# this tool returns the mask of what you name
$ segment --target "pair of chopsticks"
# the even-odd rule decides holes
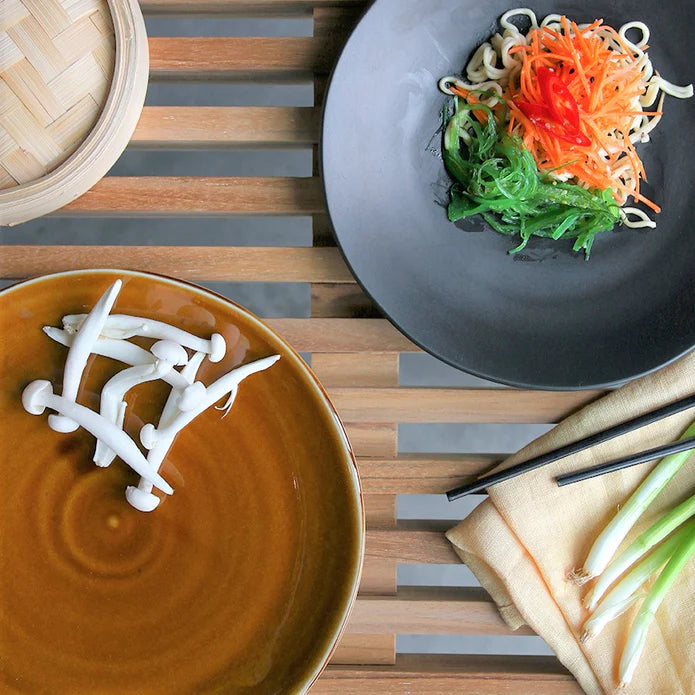
[[[480,492],[493,485],[502,482],[579,452],[598,444],[609,440],[695,406],[695,394],[681,399],[582,439],[503,470],[481,478],[473,482],[446,492],[448,500],[452,501],[469,494]],[[689,438],[603,464],[560,476],[556,480],[559,486],[566,485],[672,454],[695,448],[695,438]]]

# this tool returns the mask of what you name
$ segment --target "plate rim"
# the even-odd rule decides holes
[[[333,90],[336,73],[356,33],[364,21],[377,5],[382,4],[384,0],[372,0],[362,13],[342,46],[330,72],[322,104],[321,112],[319,154],[318,160],[322,191],[326,205],[326,212],[334,239],[344,261],[357,284],[376,306],[393,327],[427,354],[460,371],[481,379],[505,386],[523,389],[554,392],[611,389],[655,372],[673,363],[695,350],[695,343],[665,361],[636,373],[607,381],[581,384],[552,384],[526,381],[522,379],[514,380],[488,374],[483,371],[470,367],[463,367],[452,359],[443,355],[437,350],[426,345],[398,323],[382,304],[367,288],[356,272],[342,244],[334,222],[325,176],[325,149],[323,145],[326,134],[327,112],[329,101]]]

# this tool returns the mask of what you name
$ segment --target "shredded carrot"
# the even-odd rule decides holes
[[[481,103],[474,94],[455,85],[452,85],[449,90],[456,95],[467,100],[471,104],[476,104]],[[501,119],[502,113],[504,109],[502,101],[497,103],[491,107],[491,110],[498,120]],[[473,110],[472,113],[480,123],[484,125],[487,121],[488,117],[486,113],[482,110]]]
[[[475,96],[468,91],[454,85],[450,89],[451,92],[462,98],[466,99],[469,103],[474,104],[479,103],[479,100],[475,98]],[[480,123],[484,124],[487,120],[487,116],[482,110],[473,110],[472,113]]]
[[[562,169],[584,184],[602,189],[611,188],[617,200],[623,203],[630,195],[658,212],[659,207],[643,196],[639,188],[639,181],[645,177],[643,165],[629,137],[632,122],[639,116],[660,116],[660,111],[645,112],[635,111],[634,99],[644,93],[646,88],[637,58],[618,32],[597,20],[582,29],[562,16],[561,23],[562,29],[557,31],[544,27],[530,31],[527,45],[515,46],[509,53],[522,59],[521,70],[503,91],[509,110],[509,133],[519,136],[534,156],[540,169]],[[537,74],[540,67],[553,69],[568,88],[579,107],[580,129],[589,136],[592,144],[587,147],[576,146],[552,136],[525,116],[517,106],[517,102],[543,103]],[[628,166],[632,173],[626,179],[622,176]],[[633,186],[625,185],[627,179]]]

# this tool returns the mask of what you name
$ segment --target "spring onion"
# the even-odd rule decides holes
[[[594,610],[598,602],[612,584],[632,565],[654,546],[665,538],[675,529],[695,514],[695,494],[663,516],[654,524],[637,538],[626,550],[613,560],[599,577],[588,594],[584,599],[584,603],[588,610]]]
[[[666,485],[680,469],[691,454],[692,450],[664,457],[654,468],[621,508],[595,541],[581,570],[574,575],[577,580],[581,584],[603,573],[620,545],[641,515]],[[681,439],[695,437],[695,421],[682,434]]]
[[[667,563],[686,537],[695,531],[695,520],[687,523],[639,563],[601,600],[596,609],[585,623],[581,639],[584,641],[598,634],[606,624],[621,614],[642,596],[639,591],[643,584],[658,570]]]
[[[509,253],[521,251],[532,236],[575,239],[573,251],[584,250],[587,259],[596,234],[611,229],[619,219],[619,208],[610,189],[591,191],[574,184],[558,182],[540,174],[533,156],[517,138],[510,137],[499,129],[492,110],[485,104],[466,101],[455,97],[453,115],[444,114],[448,122],[444,135],[443,157],[447,169],[456,182],[451,188],[448,215],[451,222],[479,213],[494,230],[506,235],[520,234],[521,243]],[[486,117],[482,123],[472,113],[481,111]]]
[[[626,686],[632,679],[640,656],[643,650],[649,628],[660,605],[669,589],[685,565],[695,554],[695,521],[690,521],[683,528],[683,538],[647,595],[633,623],[624,648],[619,667],[620,688]]]

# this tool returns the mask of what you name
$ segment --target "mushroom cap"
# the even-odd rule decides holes
[[[51,414],[48,418],[48,425],[53,430],[60,433],[70,433],[75,431],[79,428],[79,424],[70,418],[57,414]]]
[[[156,358],[170,363],[176,365],[185,365],[188,361],[188,355],[185,349],[179,344],[171,340],[159,340],[152,345],[150,350]]]
[[[53,388],[51,382],[47,380],[35,380],[26,386],[22,393],[22,404],[25,410],[31,414],[36,415],[41,415],[44,411],[46,407],[45,401],[45,397],[53,394]]]
[[[178,401],[177,406],[181,412],[187,412],[196,409],[205,398],[207,389],[203,383],[199,381],[195,381],[184,389]]]
[[[146,492],[135,486],[128,486],[126,489],[126,500],[136,509],[143,512],[151,512],[160,504],[160,498],[155,495],[151,492]]]
[[[211,336],[210,343],[210,354],[209,358],[211,362],[215,363],[222,360],[226,352],[226,342],[223,336],[219,333],[215,333]]]
[[[155,426],[151,423],[147,423],[141,428],[140,433],[140,438],[141,442],[146,449],[151,450],[155,445],[157,441],[157,435]]]

